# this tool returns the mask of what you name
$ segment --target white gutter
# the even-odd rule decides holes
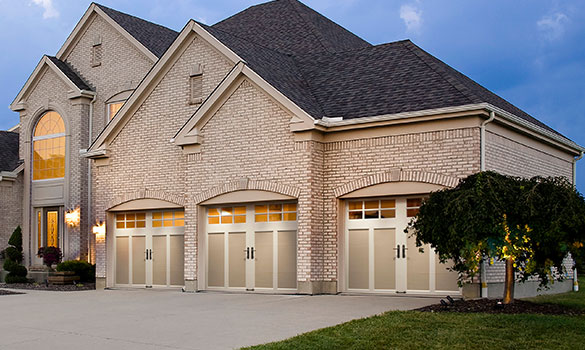
[[[3,181],[16,181],[17,178],[19,173],[24,170],[24,164],[20,164],[15,170],[11,171],[0,171],[0,182]]]
[[[488,120],[483,121],[480,127],[480,172],[486,171],[486,125],[494,121],[495,119],[495,112],[490,110],[490,116]],[[481,297],[486,298],[488,297],[487,271],[487,265],[485,257],[484,257],[481,262],[480,278],[481,288]]]
[[[515,115],[493,105],[488,103],[481,103],[477,104],[471,104],[459,106],[408,112],[367,117],[354,118],[348,117],[339,121],[339,117],[327,117],[323,119],[315,120],[315,125],[319,125],[327,128],[350,125],[366,124],[367,123],[405,119],[451,113],[471,111],[481,109],[487,110],[491,112],[495,112],[501,118],[512,122],[540,135],[553,140],[572,149],[584,152],[585,148],[580,146],[574,142],[563,137],[551,131],[527,121]]]
[[[88,159],[88,165],[87,184],[88,188],[87,211],[87,240],[88,258],[88,262],[91,263],[91,244],[92,220],[91,216],[92,210],[91,211],[92,195],[92,172],[91,161],[92,160]],[[97,98],[97,94],[95,94],[90,103],[89,109],[88,138],[88,150],[92,143],[93,129],[93,120],[94,104]]]
[[[584,154],[584,153],[582,150],[580,154],[581,155],[574,157],[572,169],[572,183],[575,188],[576,185],[576,168],[577,164],[576,163],[583,158]]]

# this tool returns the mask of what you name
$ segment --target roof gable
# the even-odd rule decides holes
[[[331,52],[339,52],[359,48],[371,46],[368,42],[362,39],[315,11],[296,0],[278,0],[253,6],[222,21],[211,27],[229,32],[247,41],[258,43],[266,47],[290,54],[299,54],[322,51]]]
[[[100,16],[153,62],[157,61],[171,44],[176,37],[178,33],[170,29],[109,8],[92,2],[59,51],[56,55],[57,59],[65,60],[70,52],[75,46],[75,44],[83,34],[85,30],[91,22],[92,16],[96,15]]]
[[[16,111],[24,109],[23,100],[35,85],[35,83],[41,76],[44,69],[50,69],[54,71],[58,77],[62,79],[71,89],[68,94],[69,98],[75,98],[81,96],[93,96],[94,93],[89,85],[81,78],[77,74],[68,64],[53,57],[51,57],[44,55],[37,65],[35,69],[9,107],[14,111]]]
[[[141,19],[137,17],[120,12],[104,6],[100,4],[95,4],[139,42],[157,57],[160,58],[176,38],[179,33],[166,27]]]

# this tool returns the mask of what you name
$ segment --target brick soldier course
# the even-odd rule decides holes
[[[574,160],[584,149],[406,40],[373,46],[295,0],[277,0],[250,8],[210,27],[191,20],[180,33],[93,3],[56,56],[43,59],[11,107],[20,113],[20,157],[24,165],[10,186],[20,188],[22,212],[11,216],[23,225],[28,265],[38,264],[33,253],[37,243],[36,213],[44,207],[81,208],[81,223],[77,228],[64,227],[60,236],[67,258],[88,259],[97,264],[98,287],[116,287],[117,262],[127,258],[116,251],[117,215],[120,211],[149,213],[157,207],[138,207],[150,202],[184,211],[183,288],[192,291],[208,289],[207,211],[211,203],[237,205],[233,197],[245,202],[296,202],[296,292],[310,294],[348,292],[347,265],[345,226],[349,198],[402,198],[456,185],[460,179],[484,169],[519,176],[564,176],[573,181]],[[65,121],[67,146],[66,177],[47,183],[31,181],[31,145],[34,126],[47,111],[57,111]],[[492,266],[483,282],[502,283],[500,266]],[[118,97],[126,101],[111,121],[107,104]],[[91,229],[94,222],[106,222],[106,237],[95,237]],[[478,283],[465,294],[479,295]]]

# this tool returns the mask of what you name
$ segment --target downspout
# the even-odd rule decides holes
[[[574,157],[572,171],[572,183],[575,188],[576,188],[576,170],[577,162],[582,159],[584,155],[584,151],[581,151],[579,155],[579,156]],[[573,272],[573,291],[578,293],[579,289],[578,278],[577,269],[578,268],[574,267]]]
[[[574,157],[572,171],[572,183],[575,188],[576,186],[576,163],[583,158],[585,152],[581,151],[579,156]]]
[[[92,209],[91,211],[92,195],[92,169],[91,164],[92,160],[88,159],[87,183],[88,185],[88,193],[87,212],[88,210],[87,219],[87,252],[88,262],[92,263],[91,249],[92,245],[91,242],[92,222],[91,217]],[[88,151],[92,143],[93,133],[93,116],[94,104],[97,98],[97,94],[94,94],[89,107],[88,138]]]
[[[480,131],[480,171],[482,172],[486,170],[485,149],[486,151],[486,125],[491,122],[495,120],[495,112],[490,110],[490,117],[481,124]],[[481,290],[481,298],[488,298],[487,271],[487,265],[485,257],[481,262],[480,274]]]

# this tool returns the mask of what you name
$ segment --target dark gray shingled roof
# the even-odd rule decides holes
[[[120,12],[99,4],[95,3],[102,10],[157,57],[160,58],[177,37],[178,33],[175,31],[160,25]]]
[[[80,90],[93,90],[77,73],[70,65],[52,56],[46,56],[74,83]]]
[[[557,132],[423,50],[408,40],[373,46],[345,29],[296,0],[276,0],[251,7],[212,26],[200,25],[237,54],[257,73],[296,104],[316,119],[324,117],[342,117],[346,119],[456,106],[486,102],[513,114],[533,124],[553,132]],[[111,9],[97,5],[154,53],[160,57],[176,37],[177,33],[169,29]]]
[[[295,0],[278,0],[251,7],[212,26],[227,32],[236,33],[242,39],[262,44],[266,47],[278,50],[283,53],[298,54],[323,51],[330,52],[337,52],[371,46],[368,42],[362,39],[310,8]]]
[[[0,131],[0,171],[12,171],[16,169],[20,163],[19,158],[19,134],[14,132],[4,131]]]

